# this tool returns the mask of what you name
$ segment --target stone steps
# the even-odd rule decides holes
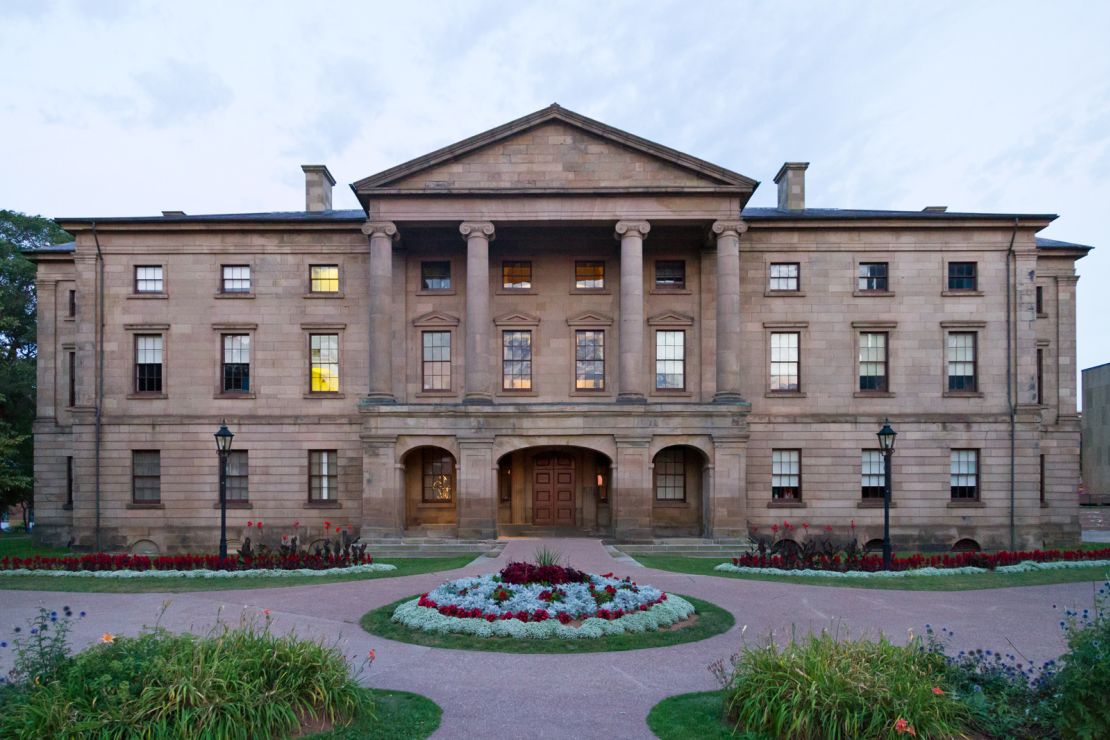
[[[392,557],[452,557],[469,555],[475,557],[483,556],[496,557],[504,547],[504,543],[481,540],[460,540],[429,537],[404,537],[400,539],[368,540],[368,552],[377,559],[386,559]]]
[[[639,555],[668,555],[727,559],[755,549],[747,540],[721,541],[681,538],[683,539],[657,540],[650,543],[625,544],[615,543],[606,547],[632,557]]]

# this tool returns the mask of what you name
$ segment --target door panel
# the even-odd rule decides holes
[[[535,456],[533,466],[533,525],[574,526],[576,521],[575,466],[573,456],[559,453],[547,453]]]

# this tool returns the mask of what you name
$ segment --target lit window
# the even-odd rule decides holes
[[[335,334],[311,334],[310,338],[311,370],[311,392],[339,392],[339,336]]]
[[[451,290],[451,266],[449,261],[430,261],[421,263],[421,290],[428,291]]]
[[[230,393],[244,393],[250,391],[250,335],[241,334],[227,334],[222,336],[222,391]]]
[[[657,288],[676,289],[684,289],[686,286],[686,280],[685,261],[681,260],[661,260],[655,262],[655,285]]]
[[[314,265],[310,267],[310,291],[316,293],[337,293],[339,290],[339,267],[336,265]]]
[[[863,450],[861,465],[861,491],[863,499],[882,499],[885,495],[885,473],[884,460],[880,450]]]
[[[858,274],[858,291],[863,292],[885,292],[889,291],[888,263],[883,262],[875,263],[860,263]]]
[[[888,390],[887,360],[887,332],[862,332],[859,336],[859,390],[884,392]]]
[[[801,496],[800,450],[772,450],[772,498],[786,500],[800,500]]]
[[[968,391],[973,392],[977,390],[977,336],[975,332],[952,332],[947,335],[947,359],[948,391]]]
[[[337,451],[333,450],[311,450],[309,454],[309,500],[313,502],[326,501],[332,501],[338,499],[338,484]]]
[[[448,453],[438,450],[431,450],[425,449],[422,453],[422,501],[426,503],[448,503],[453,501],[455,472],[453,457]]]
[[[950,262],[948,265],[948,290],[953,291],[973,291],[977,290],[977,262]]]
[[[663,450],[656,456],[653,466],[654,484],[656,500],[681,501],[686,500],[686,454],[684,448],[668,448]]]
[[[532,390],[532,331],[503,331],[503,390]]]
[[[768,288],[772,291],[799,291],[799,263],[770,263],[769,283]]]
[[[603,390],[605,373],[604,366],[604,330],[576,330],[576,390]]]
[[[160,503],[160,451],[133,451],[132,472],[133,499],[134,503]]]
[[[248,452],[243,450],[237,450],[228,452],[227,463],[226,488],[226,499],[230,502],[248,502]]]
[[[604,262],[588,261],[577,261],[575,264],[575,288],[581,290],[596,289],[600,289],[604,288],[604,280],[605,266]]]
[[[160,266],[136,266],[135,271],[135,293],[162,293],[164,288],[163,275],[163,268]]]
[[[532,286],[532,264],[528,261],[507,261],[502,263],[502,285],[503,289],[530,289]]]
[[[423,354],[422,363],[422,389],[428,391],[451,390],[451,333],[447,331],[424,331],[422,335]]]
[[[956,500],[975,500],[979,499],[978,474],[978,450],[971,449],[951,450],[950,473],[950,483],[951,499]]]
[[[135,335],[135,393],[161,393],[163,389],[163,335]]]
[[[796,332],[776,332],[771,334],[770,381],[770,391],[800,391],[800,365],[799,354],[800,334]]]
[[[663,390],[683,390],[685,386],[685,332],[681,330],[656,330],[656,389]]]

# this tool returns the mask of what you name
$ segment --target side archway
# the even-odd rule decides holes
[[[450,450],[438,446],[424,445],[408,449],[401,458],[404,472],[405,529],[418,529],[427,532],[438,531],[451,535],[457,524],[457,458]]]
[[[694,446],[682,444],[663,447],[656,452],[652,459],[652,525],[653,535],[666,537],[687,536],[702,536],[704,527],[703,510],[707,497],[706,493],[708,457],[702,450]]]

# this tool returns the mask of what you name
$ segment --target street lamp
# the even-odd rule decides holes
[[[883,535],[883,564],[884,570],[891,570],[892,553],[889,528],[889,520],[891,497],[891,458],[894,452],[896,438],[897,434],[890,425],[889,419],[885,419],[883,426],[877,434],[882,455],[884,459],[884,502],[883,506],[884,512]]]
[[[227,461],[234,435],[227,427],[226,420],[221,420],[221,427],[214,435],[216,442],[219,459],[219,499],[221,516],[220,523],[220,532],[219,555],[221,562],[227,559],[226,517],[227,509],[226,483],[227,473]]]

